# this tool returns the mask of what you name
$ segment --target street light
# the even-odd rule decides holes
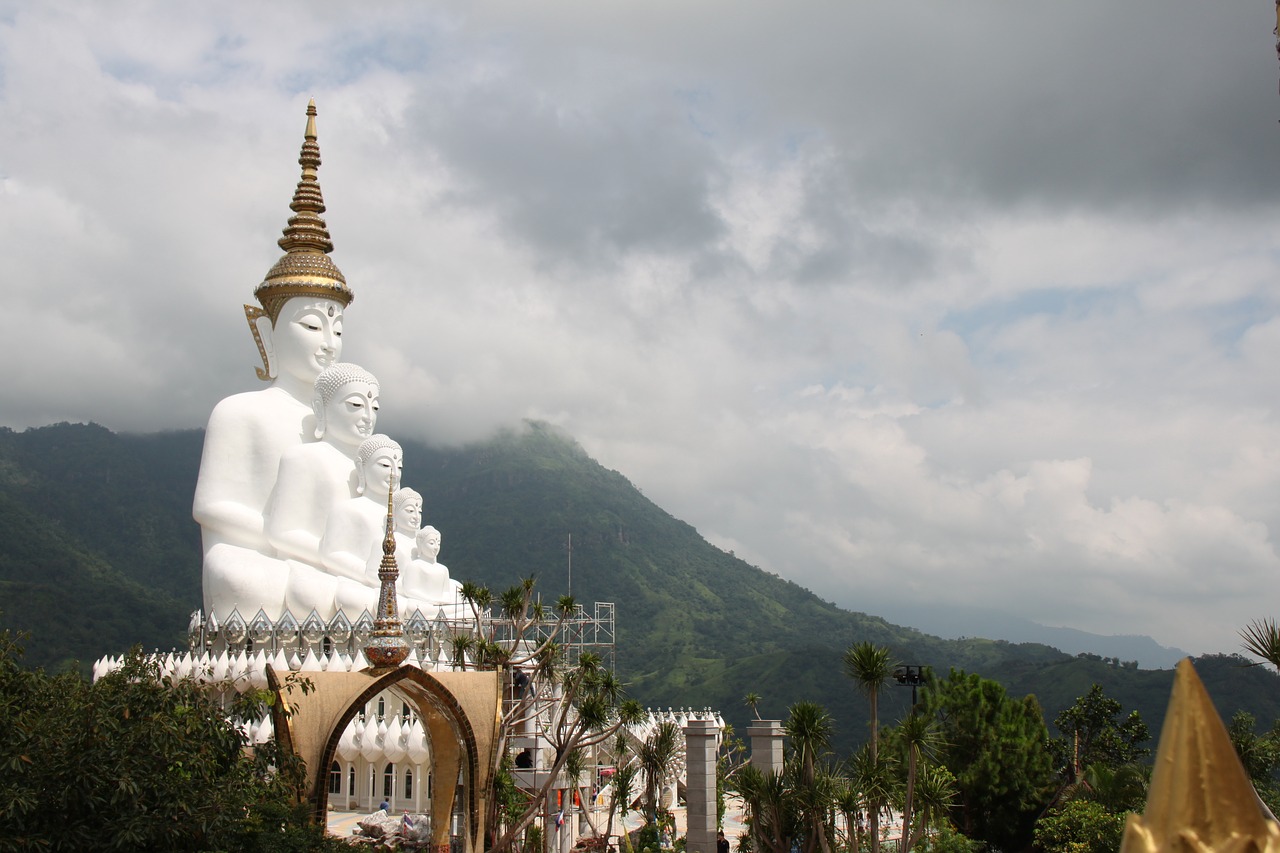
[[[925,682],[925,665],[902,665],[893,671],[892,675],[897,684],[901,686],[910,686],[912,690],[912,711],[914,712],[917,702],[917,687]]]

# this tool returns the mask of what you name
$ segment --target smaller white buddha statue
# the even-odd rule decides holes
[[[335,506],[356,496],[357,482],[356,458],[360,444],[374,433],[379,403],[379,386],[376,377],[354,364],[340,363],[326,368],[316,380],[312,402],[317,441],[291,448],[282,455],[275,486],[267,506],[265,525],[267,537],[279,558],[291,561],[285,600],[291,612],[305,614],[315,607],[322,616],[332,615],[332,584],[324,580],[328,574],[321,567],[320,541],[325,532],[329,514]]]
[[[358,496],[339,503],[331,510],[319,548],[322,565],[336,579],[335,600],[338,608],[349,614],[358,614],[367,608],[372,611],[376,607],[380,583],[377,573],[385,532],[388,498],[399,478],[403,463],[403,453],[399,443],[380,433],[363,441],[357,450]],[[374,569],[369,571],[371,561]]]

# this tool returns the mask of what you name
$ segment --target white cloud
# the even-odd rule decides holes
[[[1189,649],[1235,649],[1235,629],[1266,612],[1277,571],[1273,533],[1280,528],[1277,332],[1276,69],[1268,22],[1242,7],[1147,3],[1020,7],[985,2],[943,12],[900,6],[652,3],[593,7],[555,2],[531,6],[479,3],[448,13],[401,2],[356,10],[334,3],[167,5],[0,4],[0,256],[18,370],[0,390],[0,420],[13,427],[90,418],[124,430],[200,424],[218,397],[251,386],[254,353],[239,307],[278,255],[307,97],[317,97],[333,255],[358,295],[348,315],[346,355],[383,378],[386,422],[440,441],[459,442],[528,416],[550,419],[720,546],[862,610],[896,599],[995,604],[1033,618],[1105,632],[1142,632]]]

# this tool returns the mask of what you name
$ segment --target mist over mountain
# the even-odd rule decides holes
[[[866,703],[841,672],[840,654],[851,642],[865,640],[889,646],[900,662],[930,666],[944,674],[952,666],[998,680],[1014,695],[1036,694],[1049,721],[1097,682],[1157,731],[1167,702],[1173,672],[1135,665],[1156,653],[1141,644],[1083,648],[1076,656],[1042,643],[983,638],[968,614],[903,614],[930,632],[895,625],[880,616],[845,610],[707,543],[696,530],[649,501],[622,474],[597,464],[572,438],[545,424],[530,423],[477,444],[445,449],[405,441],[405,483],[425,495],[424,521],[443,531],[441,558],[455,577],[502,589],[533,575],[543,596],[551,599],[569,590],[569,544],[572,540],[572,593],[580,603],[614,602],[617,610],[617,667],[631,694],[650,707],[716,706],[735,727],[747,723],[744,694],[760,693],[762,716],[779,719],[799,699],[822,702],[836,719],[836,749],[845,750],[866,736]],[[80,665],[140,642],[146,648],[182,647],[189,613],[200,605],[200,545],[190,508],[203,437],[201,430],[121,436],[95,425],[63,424],[20,432],[0,430],[0,623],[29,632],[27,663],[49,667]],[[1265,724],[1280,716],[1280,677],[1231,654],[1200,657],[1196,665],[1224,715],[1246,708]],[[890,723],[906,713],[911,691],[891,688],[881,703],[881,718]],[[934,636],[963,625],[963,640]],[[1005,633],[1020,627],[991,620],[986,624]]]

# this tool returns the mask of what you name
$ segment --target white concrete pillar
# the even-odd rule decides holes
[[[766,774],[780,773],[783,769],[783,741],[785,734],[781,721],[776,720],[754,721],[747,729],[751,744],[750,763]]]
[[[717,745],[718,727],[713,720],[690,719],[684,730],[686,741],[686,788],[687,822],[686,849],[691,853],[716,853],[717,807]]]

